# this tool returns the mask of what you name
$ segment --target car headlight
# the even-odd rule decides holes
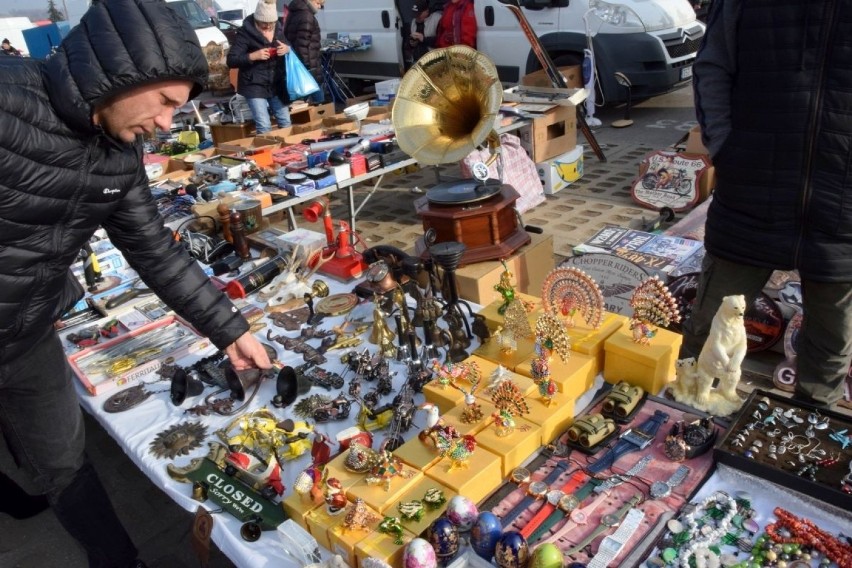
[[[626,5],[622,4],[607,2],[602,0],[590,0],[589,4],[592,15],[601,21],[601,28],[596,31],[601,32],[620,33],[641,32],[647,31],[643,22],[636,12]]]

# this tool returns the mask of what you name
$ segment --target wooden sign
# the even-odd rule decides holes
[[[668,206],[676,212],[687,211],[698,203],[701,177],[708,169],[709,163],[705,155],[685,155],[670,151],[655,151],[645,157],[640,165],[640,175],[634,180],[631,190],[632,197],[637,204],[655,210]]]

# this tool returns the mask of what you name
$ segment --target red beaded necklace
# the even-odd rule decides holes
[[[800,518],[777,506],[773,512],[779,520],[764,527],[767,534],[774,542],[797,544],[810,547],[821,552],[829,559],[837,564],[839,568],[852,568],[852,545],[846,544],[830,534],[820,529],[810,520]],[[777,528],[785,528],[792,536],[786,537],[778,534]]]

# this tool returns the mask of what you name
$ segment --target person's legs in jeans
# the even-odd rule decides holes
[[[765,285],[773,269],[744,265],[714,257],[708,252],[704,259],[697,293],[691,314],[683,323],[683,341],[680,351],[679,358],[698,357],[709,333],[712,321],[725,296],[745,294],[746,306],[749,306]]]
[[[852,283],[827,283],[802,280],[803,320],[799,335],[797,352],[796,397],[820,405],[829,405],[842,399],[845,380],[852,360]]]
[[[118,518],[96,473],[84,455],[84,426],[71,371],[57,335],[53,331],[23,356],[0,365],[0,429],[17,464],[30,474],[35,484],[47,497],[60,523],[86,550],[91,568],[111,568],[130,565],[136,557],[137,551]]]
[[[255,122],[256,134],[261,134],[271,130],[271,121],[269,111],[269,104],[266,98],[247,98],[246,100]]]
[[[278,128],[284,128],[290,126],[291,123],[288,104],[286,106],[278,96],[273,96],[268,101],[273,115],[275,116]]]

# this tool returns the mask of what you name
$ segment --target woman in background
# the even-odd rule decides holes
[[[290,101],[287,93],[285,65],[282,58],[290,49],[286,42],[283,25],[279,22],[279,18],[275,0],[259,0],[254,14],[245,18],[227,57],[228,66],[239,70],[237,86],[237,93],[245,97],[255,121],[257,135],[271,131],[270,111],[274,114],[279,128],[284,128],[291,124],[288,105]]]
[[[307,97],[311,103],[322,103],[324,99],[322,86],[323,82],[321,51],[321,35],[319,23],[315,14],[323,7],[325,0],[292,0],[289,6],[289,12],[286,23],[285,35],[289,43],[303,64],[311,72],[321,89]]]

